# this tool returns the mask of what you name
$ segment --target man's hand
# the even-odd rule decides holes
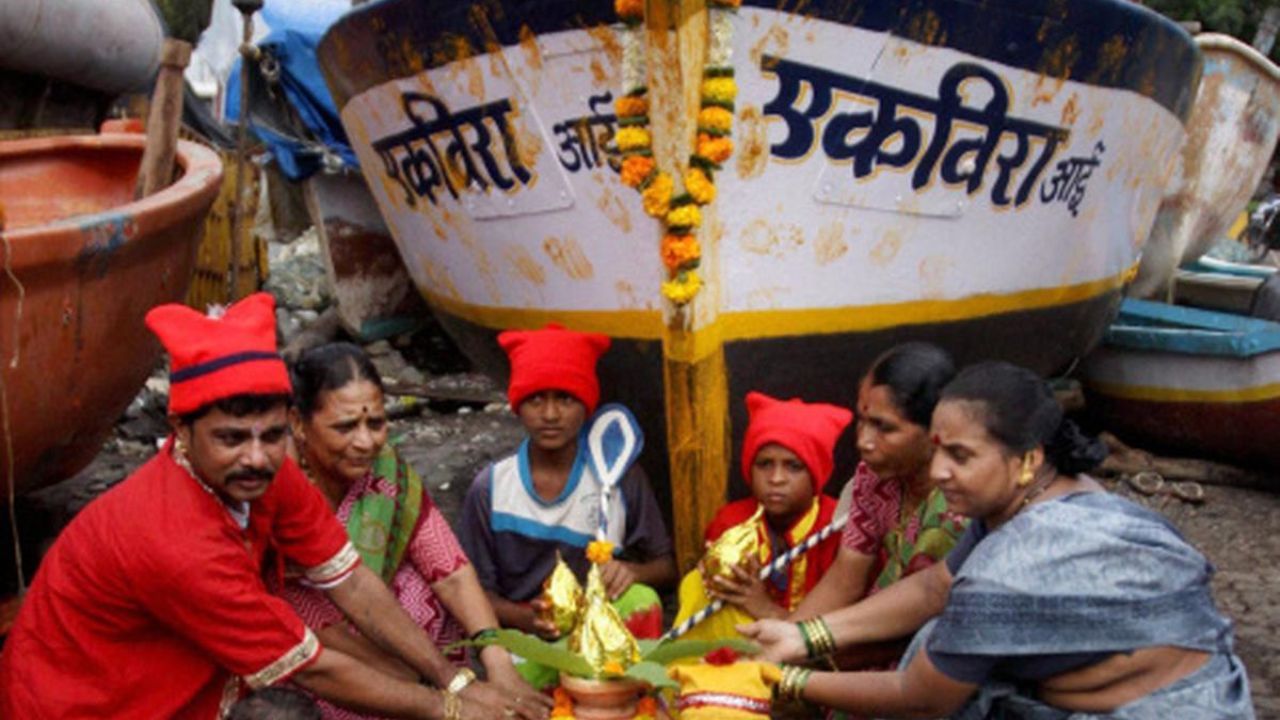
[[[636,572],[630,563],[618,560],[611,560],[600,567],[602,580],[609,598],[615,600],[624,593],[633,584],[637,581]]]
[[[749,624],[737,626],[737,630],[747,638],[760,646],[761,652],[756,659],[774,662],[796,662],[806,659],[807,653],[801,633],[797,624],[780,620],[769,619],[757,621]]]
[[[554,641],[560,637],[560,632],[548,617],[551,610],[550,605],[540,596],[533,599],[528,605],[531,612],[527,624],[519,629],[535,634],[548,641]]]

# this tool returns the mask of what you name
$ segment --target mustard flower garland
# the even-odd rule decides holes
[[[623,157],[621,176],[623,183],[640,191],[644,212],[663,221],[664,228],[660,251],[668,279],[661,285],[663,296],[679,307],[695,298],[704,283],[696,271],[701,261],[701,249],[694,235],[702,223],[701,207],[714,201],[717,193],[713,175],[732,154],[733,146],[730,136],[737,90],[732,68],[732,41],[733,15],[742,0],[709,0],[709,41],[700,92],[700,107],[697,119],[697,141],[686,172],[681,178],[659,168],[652,154],[645,48],[640,27],[644,20],[644,0],[615,0],[615,10],[623,27],[619,34],[623,51],[623,95],[614,104],[620,128],[614,139]]]

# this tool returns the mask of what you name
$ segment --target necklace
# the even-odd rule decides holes
[[[1025,508],[1036,498],[1054,484],[1058,478],[1057,474],[1055,473],[1048,476],[1047,481],[1042,481],[1032,488],[1028,492],[1024,497],[1019,507],[1019,511]]]

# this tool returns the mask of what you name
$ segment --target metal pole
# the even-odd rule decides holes
[[[235,172],[234,197],[231,206],[230,267],[228,277],[227,303],[234,302],[237,298],[239,287],[241,228],[244,223],[243,206],[245,167],[249,110],[249,63],[256,60],[258,54],[252,44],[253,32],[253,14],[262,8],[263,0],[232,0],[232,4],[241,12],[243,21],[242,45],[240,46],[241,60],[239,109],[235,158],[236,165]]]
[[[1280,6],[1272,6],[1265,11],[1251,45],[1265,56],[1269,56],[1274,46],[1276,36],[1280,28]]]

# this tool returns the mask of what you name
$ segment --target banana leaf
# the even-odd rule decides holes
[[[668,675],[665,667],[658,663],[647,661],[642,661],[627,668],[623,676],[645,682],[654,687],[663,687],[678,688],[679,684]]]
[[[743,639],[733,638],[717,640],[674,640],[661,642],[647,651],[642,647],[641,661],[665,665],[673,661],[690,657],[699,657],[724,647],[729,647],[742,655],[754,655],[760,653],[760,647]]]
[[[565,639],[552,644],[536,637],[517,630],[500,629],[487,632],[472,640],[464,640],[452,644],[445,649],[446,652],[458,647],[483,647],[491,645],[497,645],[525,659],[580,677],[593,677],[593,671],[589,664],[579,655],[568,650]]]

